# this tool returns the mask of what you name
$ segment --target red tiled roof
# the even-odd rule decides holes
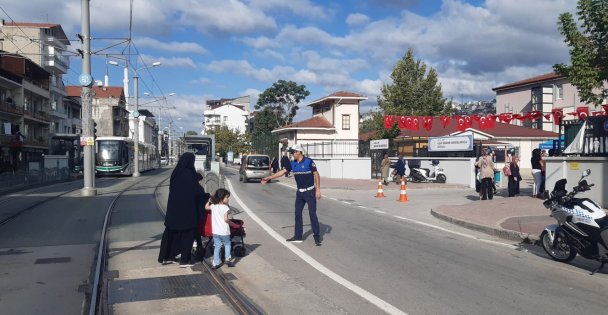
[[[537,76],[519,81],[512,83],[507,84],[491,89],[494,91],[502,90],[537,83],[547,81],[558,79],[564,77],[556,73],[552,72],[553,73],[542,74],[544,75]]]
[[[23,22],[4,22],[5,27],[6,26],[23,27],[31,27],[46,28],[50,28],[58,26],[61,26],[58,24],[43,23]]]
[[[496,138],[545,138],[550,139],[559,137],[557,133],[515,125],[496,122],[495,128],[489,129],[479,129],[477,122],[474,122],[472,129],[478,130],[478,131],[492,136]],[[429,131],[423,128],[421,122],[420,125],[419,130],[401,130],[399,137],[420,137],[424,138],[429,137],[436,137],[447,136],[458,131],[456,129],[457,122],[453,119],[451,120],[449,125],[444,129],[440,117],[435,117],[433,123],[433,128]],[[373,131],[359,135],[359,140],[366,141],[375,133]]]
[[[117,87],[113,86],[107,87],[101,87],[93,86],[92,89],[94,93],[93,98],[109,98],[111,97],[116,98],[120,98],[124,96],[123,87]],[[66,86],[66,92],[69,97],[80,97],[81,93],[81,86]]]
[[[325,118],[322,116],[314,116],[312,118],[281,127],[272,131],[277,131],[290,128],[294,129],[305,128],[319,128],[334,129],[333,125]]]

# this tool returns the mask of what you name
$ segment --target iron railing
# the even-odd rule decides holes
[[[304,148],[306,155],[312,158],[332,158],[359,157],[359,145],[358,140],[338,140],[336,141],[319,142],[302,144],[303,149]]]

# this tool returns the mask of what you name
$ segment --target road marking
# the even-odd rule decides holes
[[[374,210],[374,212],[382,214],[386,214],[386,212],[378,210]]]
[[[496,245],[504,246],[513,249],[517,249],[518,247],[513,245],[495,241],[483,239],[478,237],[459,232],[450,230],[442,227],[427,223],[407,218],[399,216],[393,216],[396,218],[413,223],[428,227],[446,232],[461,236],[467,238],[476,240]]]
[[[389,314],[407,314],[399,309],[346,279],[332,271],[294,245],[285,241],[284,237],[275,231],[261,219],[249,208],[245,204],[238,196],[233,188],[230,180],[226,179],[232,196],[240,205],[246,213],[272,237],[281,244],[286,247],[308,264],[329,278],[353,292],[379,308]]]
[[[356,206],[360,208],[366,209],[367,207],[360,205]]]

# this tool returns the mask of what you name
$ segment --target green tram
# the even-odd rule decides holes
[[[95,152],[96,158],[95,170],[97,175],[124,175],[131,176],[134,171],[134,140],[124,137],[98,137],[96,140]],[[156,145],[139,143],[139,172],[143,172],[154,169],[158,164]]]

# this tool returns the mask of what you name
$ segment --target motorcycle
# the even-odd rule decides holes
[[[598,261],[601,265],[591,273],[592,275],[603,268],[608,261],[608,217],[602,208],[595,202],[587,198],[574,198],[578,193],[589,191],[595,184],[589,184],[583,179],[591,174],[590,170],[585,170],[577,185],[569,193],[565,188],[567,180],[563,179],[557,181],[552,192],[544,191],[545,200],[542,205],[551,210],[550,216],[557,220],[557,224],[548,225],[540,236],[542,247],[553,260],[566,263],[574,259],[577,254],[585,258]],[[603,249],[601,254],[598,244],[602,244]]]
[[[433,167],[433,172],[426,168],[411,168],[410,173],[410,177],[412,182],[429,182],[446,183],[447,178],[442,168],[439,167],[439,161],[434,159],[431,163]]]

